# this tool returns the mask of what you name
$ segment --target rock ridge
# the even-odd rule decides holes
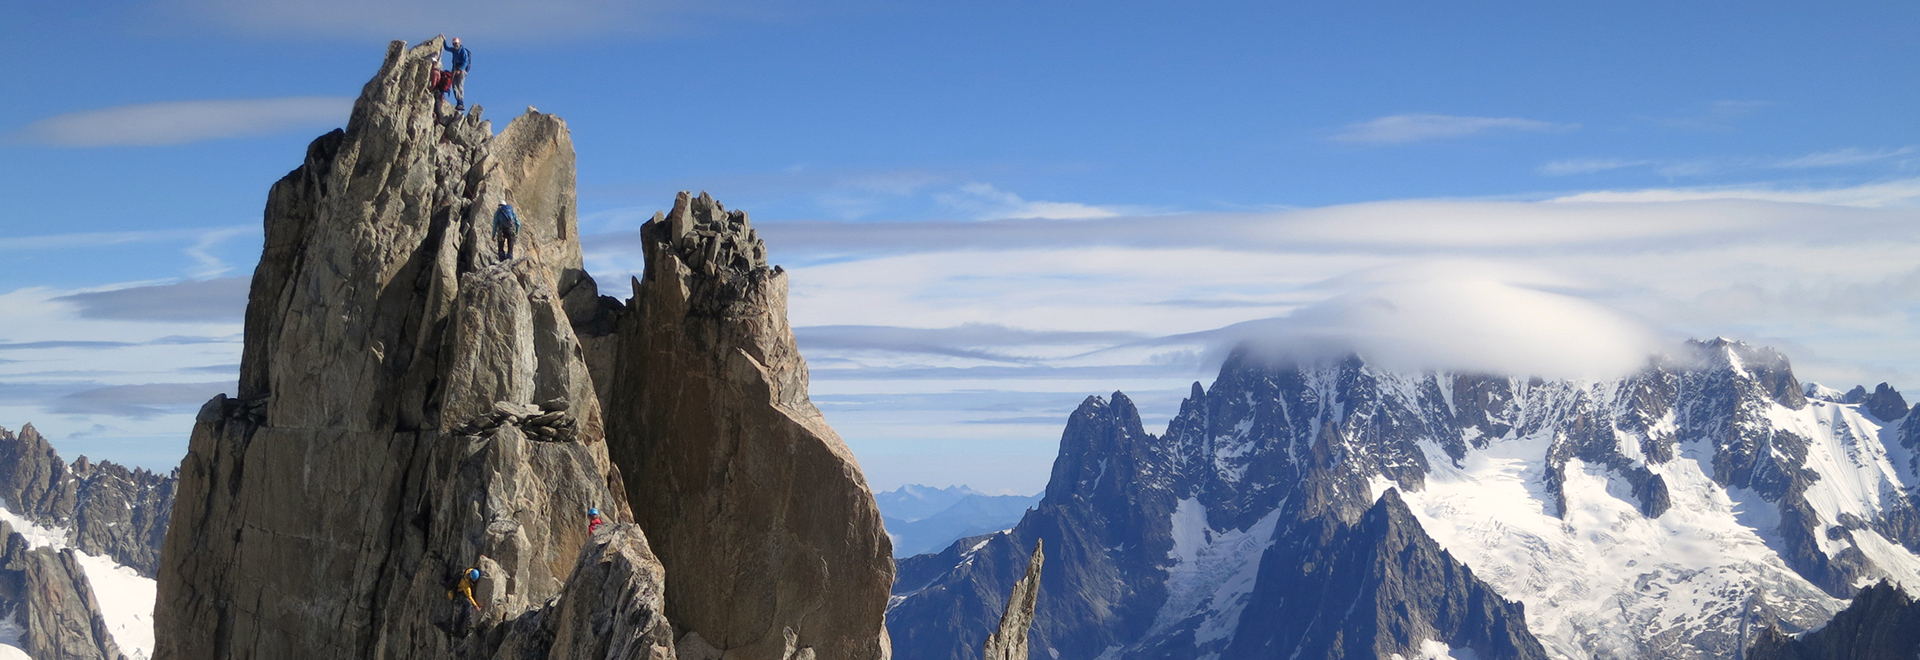
[[[106,556],[150,579],[156,575],[173,502],[177,476],[163,476],[141,468],[129,469],[106,460],[95,464],[82,455],[69,464],[63,463],[54,448],[31,424],[25,424],[17,435],[0,427],[0,497],[8,509],[36,524],[65,532],[69,543],[84,553]]]
[[[891,657],[883,616],[895,568],[878,509],[854,457],[807,397],[807,369],[786,319],[786,271],[766,263],[766,249],[744,212],[729,210],[709,196],[681,192],[671,209],[643,225],[639,234],[647,265],[630,301],[615,308],[608,335],[588,338],[588,353],[607,356],[595,366],[595,381],[605,394],[611,457],[629,475],[626,495],[668,573],[667,613],[681,635],[694,635],[730,660],[784,660],[800,653],[845,660],[867,660]]]

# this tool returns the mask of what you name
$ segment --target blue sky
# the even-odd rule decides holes
[[[0,195],[0,300],[12,321],[0,340],[0,411],[9,426],[33,420],[66,451],[166,468],[183,452],[194,404],[220,389],[239,353],[233,301],[259,250],[259,215],[268,184],[298,164],[308,139],[345,121],[345,108],[392,40],[463,35],[476,53],[469,95],[500,122],[531,105],[566,118],[579,151],[581,218],[593,270],[609,283],[636,264],[629,232],[680,189],[704,190],[751,214],[794,275],[794,321],[816,373],[815,396],[882,488],[912,481],[1037,491],[1066,412],[1083,396],[1125,389],[1162,421],[1192,380],[1209,380],[1207,340],[1161,341],[1260,318],[1336,311],[1359,296],[1530,306],[1541,291],[1589,306],[1525,328],[1547,355],[1570,339],[1629,352],[1681,337],[1725,334],[1783,347],[1810,379],[1920,385],[1920,270],[1920,84],[1920,6],[1909,3],[1655,3],[639,2],[170,0],[86,3],[19,0],[0,9]],[[1444,367],[1484,363],[1471,345],[1424,353]],[[1627,318],[1637,331],[1582,334]],[[1435,332],[1474,332],[1431,318]]]

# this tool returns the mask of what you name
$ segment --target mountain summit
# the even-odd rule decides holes
[[[313,141],[302,165],[272,186],[265,209],[266,243],[250,289],[239,393],[206,403],[196,423],[159,569],[157,658],[677,658],[878,660],[889,656],[882,616],[894,570],[878,511],[854,459],[805,397],[806,371],[786,324],[784,271],[771,266],[745,215],[687,193],[640,233],[649,269],[627,302],[602,296],[582,267],[574,197],[574,150],[564,121],[531,109],[496,135],[480,110],[448,116],[427,88],[438,39],[410,48],[396,41],[356,103],[348,126]],[[496,208],[510,199],[523,226],[513,251],[502,255],[493,241]],[[589,508],[600,511],[606,524],[590,527]]]

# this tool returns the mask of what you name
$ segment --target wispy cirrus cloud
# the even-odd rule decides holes
[[[1815,153],[1776,162],[1773,166],[1781,168],[1818,168],[1851,166],[1888,160],[1917,153],[1913,145],[1897,148],[1867,149],[1852,147]]]
[[[1565,132],[1577,129],[1580,125],[1512,117],[1488,117],[1429,114],[1404,114],[1379,117],[1372,120],[1351,124],[1330,138],[1335,141],[1362,144],[1396,144],[1467,137],[1482,134],[1508,132],[1537,133]]]
[[[1920,178],[1910,178],[1835,188],[1759,184],[1739,185],[1642,189],[1586,192],[1555,198],[1556,202],[1651,203],[1696,202],[1716,200],[1745,200],[1865,208],[1907,208],[1920,207]]]
[[[77,305],[81,318],[144,321],[173,321],[198,322],[239,321],[245,313],[250,278],[232,277],[70,294],[52,299]]]
[[[1011,192],[1002,190],[990,184],[975,182],[962,185],[956,190],[934,194],[934,199],[943,205],[982,220],[1008,219],[1041,219],[1072,220],[1116,217],[1123,213],[1120,209],[1073,202],[1029,200]]]
[[[78,148],[176,145],[210,140],[268,135],[292,130],[344,125],[351,111],[353,99],[346,97],[316,96],[250,99],[195,100],[138,104],[71,112],[36,121],[7,135],[12,142]]]
[[[1578,158],[1551,161],[1540,166],[1537,170],[1543,175],[1558,176],[1595,173],[1605,171],[1629,168],[1647,165],[1653,162],[1648,160],[1633,160],[1617,158]]]
[[[1704,111],[1685,116],[1654,118],[1655,123],[1669,127],[1703,131],[1722,132],[1734,130],[1733,122],[1770,105],[1769,101],[1749,100],[1719,100],[1710,103]]]
[[[1699,176],[1744,171],[1754,172],[1777,169],[1855,168],[1874,165],[1892,165],[1896,170],[1908,166],[1914,159],[1904,158],[1920,152],[1915,146],[1870,149],[1855,147],[1839,148],[1797,156],[1730,156],[1671,159],[1634,159],[1610,157],[1556,159],[1543,164],[1536,170],[1541,174],[1551,176],[1577,175],[1632,168],[1647,168],[1659,175],[1670,177]]]

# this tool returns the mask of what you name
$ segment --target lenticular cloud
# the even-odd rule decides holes
[[[1366,282],[1344,293],[1300,309],[1286,317],[1242,324],[1228,332],[1232,341],[1245,341],[1280,358],[1320,358],[1354,351],[1381,368],[1468,371],[1564,378],[1595,378],[1621,375],[1642,367],[1659,347],[1659,337],[1642,323],[1604,306],[1579,297],[1546,291],[1488,274],[1452,275],[1421,268]]]

